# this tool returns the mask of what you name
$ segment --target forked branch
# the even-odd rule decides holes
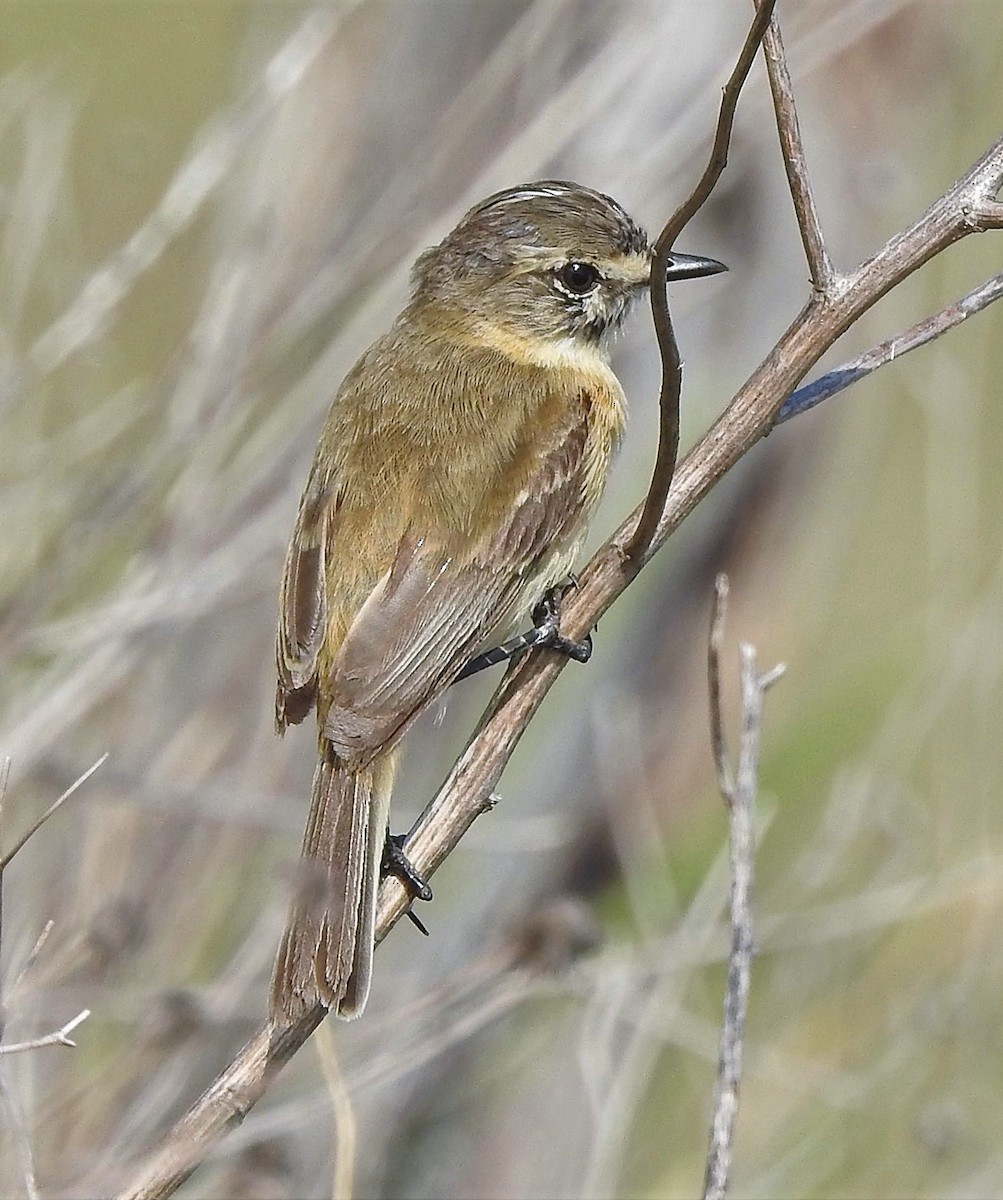
[[[774,422],[776,426],[812,408],[863,379],[878,369],[900,359],[906,354],[927,344],[959,325],[1003,296],[1003,272],[981,284],[935,314],[898,333],[793,392],[783,404]]]

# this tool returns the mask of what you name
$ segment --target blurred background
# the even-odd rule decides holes
[[[479,198],[509,184],[557,174],[612,193],[654,233],[702,170],[719,95],[750,14],[739,0],[485,0],[133,4],[5,2],[0,58],[0,755],[11,758],[0,836],[6,848],[104,752],[110,756],[3,873],[3,1041],[46,1034],[87,1007],[76,1050],[49,1048],[0,1059],[0,1195],[107,1195],[259,1024],[307,805],[315,738],[310,727],[272,736],[273,634],[280,563],[319,427],[338,380],[405,301],[409,264]],[[790,669],[767,699],[760,791],[756,961],[732,1191],[736,1197],[989,1197],[1001,1195],[1003,644],[1001,309],[991,311],[765,439],[714,492],[601,624],[591,666],[565,670],[504,776],[499,800],[435,877],[427,941],[402,923],[379,951],[374,997],[363,1020],[322,1030],[181,1192],[190,1197],[689,1197],[702,1182],[727,946],[726,827],[709,751],[704,649],[714,573],[731,573],[727,692],[733,717],[739,638]],[[780,0],[824,227],[838,265],[851,266],[926,207],[999,134],[1003,14],[990,0]],[[729,170],[680,248],[725,259],[730,275],[675,290],[674,311],[686,367],[684,442],[703,431],[805,301],[808,286],[761,69],[744,95]],[[632,420],[596,531],[602,537],[642,498],[654,452],[658,369],[649,318],[641,311],[615,352]],[[865,318],[826,361],[835,362],[946,304],[1003,264],[1003,241],[988,235],[953,248]],[[465,683],[410,736],[394,825],[409,827],[460,751],[496,681]]]

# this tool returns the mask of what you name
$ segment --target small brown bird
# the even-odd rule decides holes
[[[577,557],[624,425],[624,394],[608,363],[608,343],[650,278],[651,252],[645,233],[612,198],[573,183],[547,180],[502,191],[473,208],[440,244],[421,255],[414,268],[412,298],[389,332],[364,353],[334,397],[303,496],[283,571],[277,644],[276,723],[280,732],[317,707],[320,752],[303,846],[304,872],[274,968],[271,1002],[273,1019],[290,1023],[319,1002],[346,1018],[361,1013],[370,991],[376,904],[398,741],[415,718],[462,674],[499,656],[474,657],[528,615],[568,573]],[[584,659],[588,648],[561,638],[553,605],[538,615],[536,634],[520,645],[542,644]],[[693,278],[726,269],[714,260],[674,254],[669,279]]]

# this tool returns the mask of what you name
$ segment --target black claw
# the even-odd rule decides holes
[[[429,901],[434,897],[429,885],[417,871],[405,854],[403,848],[406,841],[406,835],[394,835],[387,833],[381,867],[384,875],[395,875],[408,890],[414,899]],[[412,919],[427,936],[427,932],[414,915],[409,913]]]
[[[589,661],[593,648],[591,634],[587,634],[583,641],[576,641],[557,634],[552,642],[543,644],[579,663],[585,663]]]
[[[592,652],[592,643],[590,633],[581,642],[565,637],[560,631],[560,602],[563,595],[569,589],[565,587],[555,587],[548,592],[534,610],[533,616],[538,637],[537,645],[553,650],[581,663],[588,662]],[[577,587],[577,580],[572,580],[570,587]]]
[[[429,931],[412,909],[408,908],[405,913],[407,917],[416,928],[425,936],[429,937]]]

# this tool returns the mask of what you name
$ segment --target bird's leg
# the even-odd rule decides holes
[[[402,883],[413,899],[429,901],[433,898],[432,890],[403,851],[406,835],[391,835],[388,830],[381,864],[381,871],[384,876],[393,875]],[[428,937],[428,930],[409,906],[406,914],[409,919],[424,935]]]
[[[464,679],[486,668],[511,659],[527,650],[540,647],[551,649],[578,662],[587,662],[591,656],[592,646],[591,634],[579,641],[565,637],[560,631],[560,602],[566,590],[565,586],[557,586],[549,590],[532,612],[533,628],[497,646],[475,656],[466,664],[456,679]],[[571,586],[576,586],[576,581],[572,580]]]

